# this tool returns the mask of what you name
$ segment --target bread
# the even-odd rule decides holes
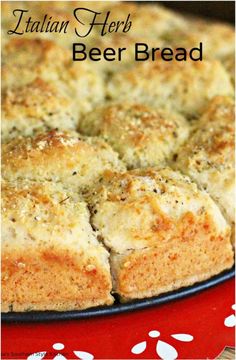
[[[173,31],[186,28],[187,23],[181,15],[165,8],[158,4],[152,5],[135,4],[135,3],[122,1],[124,2],[119,2],[111,7],[110,3],[102,10],[103,18],[106,11],[110,11],[109,20],[111,22],[116,22],[118,19],[124,21],[130,13],[130,19],[132,22],[132,26],[128,32],[113,32],[111,37],[110,35],[93,37],[90,46],[94,46],[100,49],[112,48],[116,49],[121,48],[126,48],[122,55],[122,62],[117,59],[111,62],[103,61],[94,64],[104,72],[109,74],[118,72],[122,69],[126,69],[130,66],[135,64],[135,43],[145,43],[152,47],[160,46],[164,45],[165,32],[169,31]],[[149,20],[151,16],[152,21]]]
[[[235,158],[234,149],[235,138],[234,136],[235,130],[234,121],[235,117],[234,108],[234,103],[232,99],[227,97],[216,97],[210,102],[201,118],[196,124],[196,129],[186,143],[180,149],[176,161],[176,167],[189,176],[202,188],[207,190],[220,207],[227,220],[231,223],[234,229],[235,213],[234,197],[235,187],[235,177],[234,162]]]
[[[98,240],[89,222],[89,213],[86,205],[76,192],[68,190],[60,184],[48,182],[40,183],[18,181],[17,183],[4,181],[2,191],[2,222],[3,227],[2,238],[2,311],[58,310],[81,309],[92,306],[112,304],[113,300],[110,294],[111,290],[111,279],[108,258],[108,253]]]
[[[123,19],[129,14],[132,21],[132,26],[128,34],[132,36],[138,36],[143,38],[141,39],[148,39],[155,38],[158,44],[160,39],[166,32],[171,30],[175,31],[178,29],[183,28],[187,25],[185,20],[183,16],[164,7],[159,4],[152,5],[148,4],[137,4],[130,2],[125,2],[123,1],[116,4],[114,4],[111,9],[110,2],[107,6],[107,10],[111,10],[110,21],[117,21],[117,19]],[[152,21],[149,20],[151,16]]]
[[[111,250],[111,269],[113,276],[113,289],[125,300],[152,296],[184,286],[190,285],[197,281],[202,281],[232,266],[233,262],[233,254],[230,242],[230,228],[218,208],[207,193],[199,190],[195,184],[188,178],[170,169],[140,169],[121,174],[107,171],[101,182],[89,196],[92,225],[99,233],[105,244]]]
[[[151,48],[151,46],[155,47],[157,43],[157,39],[154,37],[144,37],[144,35],[137,34],[134,32],[130,31],[130,33],[114,33],[112,37],[100,36],[93,39],[87,48],[94,47],[101,49],[102,54],[107,48],[115,49],[116,53],[114,57],[114,61],[107,61],[102,58],[100,62],[95,62],[94,65],[103,75],[106,78],[110,79],[112,75],[121,71],[126,70],[130,68],[135,65],[135,43],[148,43]],[[120,59],[117,54],[118,54],[118,49],[126,49],[121,52]],[[163,45],[163,41],[160,39],[158,43],[159,45]]]
[[[63,91],[75,102],[79,114],[92,110],[93,107],[104,101],[104,85],[102,77],[95,68],[92,63],[86,61],[74,62],[71,59],[71,50],[63,48],[51,41],[39,39],[31,39],[17,38],[8,42],[3,51],[2,80],[3,88],[15,88],[15,84],[18,87],[31,83],[38,77],[50,83],[52,82]]]
[[[110,146],[100,139],[84,137],[74,132],[64,132],[50,131],[52,132],[43,133],[34,137],[22,138],[16,138],[3,145],[2,152],[2,174],[3,178],[10,181],[14,181],[20,179],[25,179],[42,182],[45,181],[60,182],[77,190],[86,188],[92,186],[94,182],[98,180],[105,170],[112,169],[120,171],[125,169],[123,163],[118,159],[118,155]]]
[[[127,100],[157,107],[164,107],[171,112],[175,111],[181,113],[189,118],[197,117],[203,110],[210,99],[217,95],[233,95],[233,90],[228,73],[220,63],[216,61],[210,61],[196,62],[188,61],[180,63],[175,61],[167,62],[159,60],[152,62],[145,62],[130,69],[116,74],[108,85],[107,92],[109,99],[122,102]]]
[[[78,119],[76,108],[73,100],[69,97],[54,84],[46,82],[40,78],[36,78],[32,83],[19,87],[8,89],[2,94],[2,140],[7,141],[21,135],[24,136],[32,136],[36,133],[46,131],[51,129],[68,130],[75,130]]]
[[[39,39],[34,39],[16,38],[9,41],[3,49],[2,68],[2,85],[4,88],[15,87],[15,85],[19,86],[31,83],[35,78],[40,77],[47,81],[58,80],[66,69],[67,71],[68,75],[71,67],[71,62],[69,62],[69,57],[70,55],[69,50],[64,49],[51,41]]]
[[[186,31],[186,29],[177,29],[166,34],[166,44],[170,45],[170,44],[174,47],[183,47],[187,49],[191,49],[193,47],[199,46],[199,43],[202,42],[203,48],[204,59],[220,59],[230,54],[233,54],[235,49],[234,28],[233,26],[224,23],[210,22],[212,21],[195,20],[191,19],[188,23],[188,28],[191,27],[191,31]]]
[[[119,154],[122,160],[124,161],[128,168],[132,168],[152,166],[164,164],[168,162],[181,144],[187,139],[190,127],[187,121],[180,115],[164,111],[136,103],[132,104],[127,102],[103,106],[96,109],[83,117],[79,123],[79,131],[87,135],[99,136],[108,142]]]
[[[234,209],[234,81],[234,32],[232,26],[200,20],[176,13],[158,4],[142,4],[112,1],[108,2],[65,1],[59,2],[6,2],[1,3],[2,11],[2,214],[2,312],[58,310],[59,311],[78,310],[101,305],[113,305],[115,292],[117,301],[126,301],[154,296],[202,281],[229,269],[233,265]],[[16,25],[17,18],[11,12],[16,8],[29,10],[22,21],[28,18],[42,22],[45,14],[57,21],[69,21],[67,33],[45,32],[28,32],[20,36],[6,33]],[[187,51],[203,42],[203,61],[166,61],[159,56],[163,47],[172,47],[175,56],[177,47],[185,46]],[[72,61],[72,43],[85,43],[87,54],[94,47],[101,50],[101,61]],[[81,25],[72,13],[76,7],[88,8],[97,12],[96,22],[103,22],[107,16],[106,35],[102,35],[102,24],[94,26],[89,36],[82,38],[76,35],[75,28],[81,32],[88,31],[93,15],[89,12],[80,12]],[[144,62],[135,60],[135,43],[147,43],[150,58]],[[114,61],[104,61],[106,48],[110,56],[113,47],[116,52]],[[122,29],[129,13],[132,24],[129,30]],[[119,62],[117,48],[125,48]]]
[[[2,4],[3,24],[3,37],[5,41],[9,40],[7,33],[8,29],[13,29],[16,23],[12,13],[15,8],[28,10],[32,18],[38,21],[43,21],[44,15],[49,13],[52,18],[51,20],[62,21],[69,21],[66,34],[52,32],[42,33],[38,32],[36,36],[45,39],[52,40],[65,47],[70,48],[72,43],[81,40],[74,32],[74,27],[78,28],[79,24],[73,14],[74,9],[79,8],[87,8],[102,13],[97,18],[98,22],[103,20],[109,10],[110,12],[110,22],[119,20],[123,22],[130,12],[133,24],[132,28],[131,35],[137,34],[149,38],[159,38],[162,34],[171,29],[175,30],[182,28],[186,22],[182,16],[159,5],[155,4],[155,6],[148,5],[137,5],[133,3],[128,3],[116,1],[103,2],[98,1],[91,4],[86,1],[69,1],[51,2],[45,1],[38,3],[26,3],[23,1],[17,1],[13,3],[5,0]],[[89,12],[83,11],[78,14],[81,21],[86,25],[91,22],[93,15]],[[93,42],[100,32],[102,27],[97,27],[89,36],[82,38],[82,41],[88,44],[91,40]],[[34,38],[34,33],[28,32],[24,34],[24,38]],[[154,21],[149,21],[150,15],[152,16]],[[145,21],[146,26],[142,27]],[[79,30],[83,31],[82,26]]]
[[[223,65],[229,74],[230,75],[233,86],[234,86],[235,82],[235,59],[234,52],[228,55],[227,55],[221,59]]]

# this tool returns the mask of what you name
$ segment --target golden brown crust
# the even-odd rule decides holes
[[[108,259],[108,254],[104,247],[97,241],[96,236],[89,222],[89,213],[85,204],[77,194],[65,189],[61,184],[22,182],[18,181],[17,183],[4,182],[2,189],[2,299],[2,311],[53,310],[59,310],[80,309],[92,306],[112,303],[111,290],[111,280]]]
[[[39,39],[34,39],[16,38],[9,41],[3,50],[2,78],[4,87],[13,87],[17,84],[18,86],[32,82],[37,77],[41,77],[46,80],[54,79],[57,81],[60,75],[59,71],[62,71],[67,65],[70,53],[69,51],[60,47],[51,41]]]
[[[99,108],[83,117],[79,123],[79,130],[86,135],[95,135],[101,137],[111,145],[119,154],[121,158],[126,164],[130,168],[153,166],[164,164],[171,158],[178,148],[187,138],[189,131],[189,124],[182,116],[164,111],[136,103],[118,103]]]
[[[230,75],[233,86],[235,85],[235,53],[232,53],[226,56],[221,59],[223,65],[229,74]]]
[[[200,281],[231,267],[233,263],[233,254],[230,239],[230,229],[217,207],[208,194],[197,189],[196,185],[191,183],[190,179],[170,169],[156,169],[152,168],[132,171],[122,174],[107,172],[99,186],[91,193],[90,202],[90,209],[93,214],[91,220],[106,245],[111,251],[111,264],[114,290],[123,297],[127,299],[141,298],[155,295]]]
[[[2,312],[12,311],[53,310],[59,311],[78,310],[101,305],[111,305],[114,301],[110,294],[111,288],[110,272],[102,266],[101,262],[94,258],[79,252],[72,254],[68,251],[61,252],[55,249],[45,248],[42,253],[39,249],[31,250],[27,250],[27,255],[23,250],[18,253],[12,250],[9,253],[4,251],[2,255]]]
[[[104,101],[104,85],[102,75],[96,69],[91,62],[85,61],[75,62],[71,60],[71,51],[60,46],[52,41],[40,39],[33,39],[17,38],[11,40],[5,47],[3,53],[2,78],[3,89],[23,86],[33,82],[36,78],[40,78],[49,83],[53,82],[54,86],[56,86],[69,97],[73,100],[76,107],[76,112],[80,115],[87,111],[90,111],[95,106]]]
[[[111,100],[123,102],[127,100],[157,107],[165,108],[172,112],[177,111],[191,118],[198,116],[211,98],[217,95],[233,95],[233,90],[230,79],[228,74],[219,61],[211,61],[195,62],[187,61],[182,63],[175,61],[167,63],[163,61],[158,60],[153,62],[145,62],[130,69],[116,74],[108,86],[108,95]]]
[[[31,83],[24,86],[6,90],[2,96],[2,140],[6,141],[20,135],[25,136],[31,136],[38,132],[40,132],[52,129],[65,130],[70,130],[75,129],[77,120],[76,109],[73,100],[71,99],[56,86],[52,83],[48,83],[38,77]]]
[[[222,234],[228,235],[229,228],[218,208],[206,192],[198,190],[197,186],[187,177],[168,168],[164,169],[150,168],[146,169],[138,169],[123,173],[117,173],[109,171],[104,173],[103,178],[95,188],[91,190],[88,197],[93,215],[92,219],[94,226],[100,230],[107,246],[111,247],[113,251],[121,253],[130,249],[138,249],[155,246],[159,242],[167,242],[174,237],[184,238],[181,231],[181,225],[185,215],[191,213],[195,222],[203,223],[205,218],[209,217],[213,235]]]
[[[203,113],[200,118],[196,123],[196,127],[200,128],[202,126],[209,124],[215,124],[222,123],[226,125],[232,125],[234,121],[235,111],[234,99],[230,97],[224,96],[216,96],[208,103],[203,112]]]
[[[123,170],[125,167],[111,147],[102,140],[97,138],[91,138],[82,136],[74,132],[62,132],[53,131],[40,134],[34,137],[22,138],[16,138],[3,145],[2,154],[2,174],[4,178],[9,180],[26,179],[41,181],[46,181],[61,182],[66,185],[79,189],[92,186],[94,182],[98,180],[105,170],[112,169]]]
[[[189,176],[202,188],[206,189],[218,204],[221,208],[228,221],[234,226],[235,215],[234,204],[235,180],[234,159],[235,129],[234,120],[235,118],[234,103],[231,98],[223,97],[216,97],[209,104],[199,121],[196,121],[195,130],[189,140],[180,148],[178,156],[176,160],[176,167]]]
[[[235,45],[235,39],[234,30],[233,26],[225,23],[221,23],[199,20],[192,20],[186,21],[186,26],[189,28],[187,32],[185,27],[185,29],[175,29],[175,31],[170,31],[165,34],[166,45],[176,47],[183,47],[187,49],[190,49],[194,47],[199,47],[199,43],[202,42],[203,46],[203,51],[204,59],[221,59],[226,56],[234,53]]]
[[[230,269],[233,264],[233,254],[228,243],[224,241],[221,237],[215,238],[213,237],[207,241],[203,242],[197,237],[200,231],[198,223],[196,229],[196,236],[190,238],[185,242],[181,241],[177,243],[175,242],[158,246],[154,248],[131,251],[121,255],[117,254],[111,255],[111,262],[113,277],[113,286],[115,290],[121,297],[121,301],[127,301],[132,299],[156,296],[162,293],[172,291],[205,280],[226,269]]]
[[[3,141],[2,162],[3,185],[2,190],[2,311],[54,310],[59,311],[78,310],[93,306],[113,304],[112,291],[118,293],[123,300],[148,297],[201,281],[232,267],[233,253],[230,239],[234,234],[227,222],[234,226],[234,107],[233,102],[234,54],[234,31],[231,26],[187,18],[157,5],[140,5],[124,2],[99,2],[91,4],[82,1],[42,2],[2,2],[2,34],[3,54],[2,77],[3,100],[2,105],[2,137]],[[163,62],[158,55],[154,60],[137,64],[134,54],[135,42],[147,43],[149,47],[194,47],[203,41],[203,62]],[[74,31],[78,24],[73,14],[75,7],[87,7],[102,13],[96,20],[103,20],[110,10],[109,21],[124,20],[131,13],[132,27],[126,34],[120,30],[101,37],[101,26],[96,26],[86,38],[80,39]],[[42,21],[46,13],[56,20],[70,22],[66,33],[28,33],[21,36],[7,35],[7,30],[13,27],[15,18],[11,11],[17,7],[29,9],[31,18]],[[91,47],[108,48],[126,48],[121,61],[71,61],[71,42],[84,42],[88,51]],[[159,168],[168,164],[191,176],[184,176],[175,170]],[[81,19],[88,25],[92,15],[84,12]],[[75,131],[78,123],[83,134],[96,137],[82,136]],[[139,169],[126,172],[126,167]]]
[[[135,65],[135,43],[144,43],[148,44],[150,48],[164,45],[164,38],[167,31],[175,31],[181,29],[186,28],[187,23],[182,16],[158,4],[152,5],[135,4],[130,2],[119,2],[111,7],[111,2],[102,10],[104,15],[106,10],[111,12],[109,18],[111,22],[120,19],[125,20],[130,13],[130,19],[132,22],[132,26],[129,32],[124,33],[120,32],[114,32],[108,36],[101,37],[99,33],[94,37],[89,45],[92,46],[98,47],[103,50],[108,47],[116,49],[125,47],[127,49],[122,54],[122,62],[117,59],[111,62],[101,60],[101,62],[94,64],[107,73],[112,73],[117,72],[130,66]]]
[[[114,4],[111,10],[111,21],[113,20],[122,19],[129,14],[131,14],[132,26],[130,30],[130,35],[135,36],[142,37],[142,39],[150,39],[155,38],[157,43],[159,44],[159,41],[164,34],[171,29],[172,31],[176,31],[176,29],[180,29],[186,26],[186,22],[183,17],[179,14],[168,9],[164,7],[159,4],[152,5],[148,4],[143,5],[141,4],[136,4],[129,2],[119,2],[118,4]],[[110,2],[107,6],[107,11],[110,7]],[[151,17],[152,21],[149,21]]]

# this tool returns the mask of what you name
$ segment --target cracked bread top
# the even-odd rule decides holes
[[[60,248],[66,247],[68,243],[74,251],[85,250],[93,247],[102,253],[103,249],[98,242],[89,222],[89,212],[86,204],[78,193],[70,190],[60,183],[44,182],[33,182],[25,180],[14,182],[3,181],[2,192],[3,237],[3,248],[9,247],[14,247],[15,250],[22,247],[26,249],[32,246],[38,246],[42,248],[56,246]]]
[[[97,239],[96,235],[90,224],[90,215],[86,204],[76,192],[65,188],[62,184],[48,182],[18,181],[16,182],[3,182],[2,187],[2,281],[2,311],[59,310],[79,309],[99,305],[112,304],[113,300],[111,293],[111,277],[107,250]]]

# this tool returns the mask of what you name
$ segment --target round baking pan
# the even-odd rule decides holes
[[[216,276],[206,281],[194,284],[193,286],[179,289],[179,290],[167,293],[154,297],[146,299],[138,300],[126,303],[120,303],[116,302],[111,306],[91,308],[86,310],[78,311],[69,311],[65,312],[47,311],[17,312],[2,313],[1,317],[3,322],[40,322],[45,321],[66,320],[90,318],[91,317],[100,316],[117,314],[125,312],[143,309],[149,307],[166,303],[186,297],[207,289],[234,277],[235,273],[234,266],[231,270],[227,270]]]

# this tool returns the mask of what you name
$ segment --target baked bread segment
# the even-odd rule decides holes
[[[235,34],[234,27],[226,23],[215,22],[200,20],[195,20],[191,19],[186,21],[186,26],[192,31],[186,31],[186,27],[183,29],[175,29],[175,31],[170,30],[169,32],[166,32],[165,37],[166,45],[174,47],[183,47],[188,50],[194,47],[198,47],[201,41],[203,45],[203,49],[204,59],[217,59],[221,60],[224,56],[231,55],[234,59],[235,43]]]
[[[235,31],[234,27],[226,23],[189,19],[191,20],[186,21],[188,28],[191,28],[191,31],[186,31],[186,29],[175,29],[175,31],[170,30],[169,32],[165,33],[163,42],[165,46],[170,46],[174,48],[178,47],[182,47],[188,50],[194,47],[199,47],[199,43],[202,42],[204,59],[212,60],[215,59],[219,60],[223,65],[231,77],[233,87],[235,83]]]
[[[69,69],[69,50],[63,48],[51,41],[34,38],[35,39],[17,38],[13,39],[7,43],[3,50],[2,65],[2,87],[12,87],[19,86],[30,83],[37,77],[41,77],[45,80],[52,81],[58,80],[63,74],[63,70]]]
[[[152,47],[161,46],[164,44],[165,34],[168,31],[178,31],[185,28],[187,31],[187,23],[181,15],[166,8],[156,3],[154,6],[145,4],[146,5],[131,3],[133,2],[122,2],[113,2],[113,6],[111,7],[112,3],[102,2],[106,5],[102,11],[102,15],[98,19],[100,20],[105,17],[106,11],[110,11],[109,18],[110,22],[116,22],[118,19],[124,21],[126,20],[129,14],[132,25],[128,32],[114,32],[107,36],[101,36],[99,30],[101,31],[101,28],[97,27],[97,36],[93,37],[90,45],[93,46],[98,47],[103,50],[109,47],[116,49],[125,47],[127,49],[122,54],[122,62],[117,59],[111,62],[102,60],[94,64],[107,73],[113,73],[132,65],[135,65],[135,43],[145,43]]]
[[[217,206],[206,192],[198,190],[197,186],[188,178],[170,169],[151,169],[135,170],[121,174],[107,171],[102,181],[92,193],[89,200],[93,226],[99,233],[105,244],[111,251],[111,269],[113,276],[113,289],[125,300],[152,296],[200,281],[204,280],[229,268],[233,265],[233,253],[230,241],[230,229]]]
[[[143,41],[141,42],[145,42],[144,39],[154,39],[158,42],[165,33],[171,29],[173,31],[186,27],[187,23],[182,15],[178,13],[164,7],[159,4],[152,5],[148,4],[137,4],[130,2],[126,2],[122,1],[110,7],[110,1],[107,6],[104,10],[111,11],[110,17],[110,21],[117,21],[117,19],[125,19],[130,13],[130,18],[132,21],[132,26],[127,35],[142,37]]]
[[[2,63],[2,84],[4,89],[18,87],[32,83],[35,79],[40,78],[49,83],[53,82],[55,86],[59,87],[61,91],[65,92],[73,100],[76,105],[76,110],[79,115],[91,110],[97,105],[104,101],[104,83],[101,75],[96,69],[91,62],[87,61],[74,62],[71,58],[71,50],[62,47],[52,41],[40,39],[32,39],[16,38],[8,42],[3,51]]]
[[[111,279],[108,258],[108,253],[98,241],[89,221],[89,213],[85,202],[74,192],[68,190],[59,184],[23,182],[18,181],[17,183],[4,182],[2,189],[2,311],[58,310],[57,311],[81,309],[99,305],[112,305],[113,299],[111,295]]]
[[[180,149],[176,161],[175,166],[184,173],[188,175],[202,188],[207,190],[220,207],[227,220],[231,223],[233,229],[235,222],[235,206],[234,202],[235,184],[235,174],[234,163],[235,155],[234,151],[235,137],[235,128],[234,123],[235,115],[233,98],[225,97],[216,97],[210,102],[202,116],[196,123],[196,128],[188,141]]]
[[[71,130],[75,129],[77,121],[76,108],[73,100],[70,98],[53,83],[48,83],[38,77],[32,83],[19,87],[8,89],[2,94],[2,139],[4,142],[18,136],[32,136],[36,133],[54,129],[65,130]]]
[[[175,61],[170,63],[157,59],[155,62],[147,61],[128,70],[116,74],[108,85],[107,90],[108,97],[112,100],[122,102],[127,100],[157,107],[166,108],[167,110],[181,113],[189,118],[197,117],[201,112],[211,98],[217,95],[225,95],[229,96],[233,95],[233,88],[231,84],[230,77],[220,62],[216,61],[209,61],[197,62],[187,61],[182,63]]]
[[[233,53],[226,56],[221,59],[222,63],[229,74],[230,75],[233,86],[235,85],[235,53]]]
[[[77,190],[92,186],[94,182],[98,180],[105,170],[112,169],[120,171],[125,169],[124,165],[118,158],[118,154],[107,144],[103,140],[96,138],[82,136],[75,132],[64,132],[50,131],[52,132],[43,133],[34,137],[22,138],[24,137],[16,138],[3,145],[2,152],[2,177],[10,181],[14,181],[20,179],[24,179],[40,181],[46,181],[61,182],[69,187],[75,188]]]
[[[90,135],[102,137],[106,141],[118,152],[121,158],[126,164],[128,168],[144,167],[165,164],[177,150],[180,145],[186,140],[189,133],[189,125],[185,118],[180,115],[164,111],[136,103],[134,104],[126,102],[122,103],[113,104],[97,108],[92,112],[84,116],[79,123],[79,131],[86,135]]]

